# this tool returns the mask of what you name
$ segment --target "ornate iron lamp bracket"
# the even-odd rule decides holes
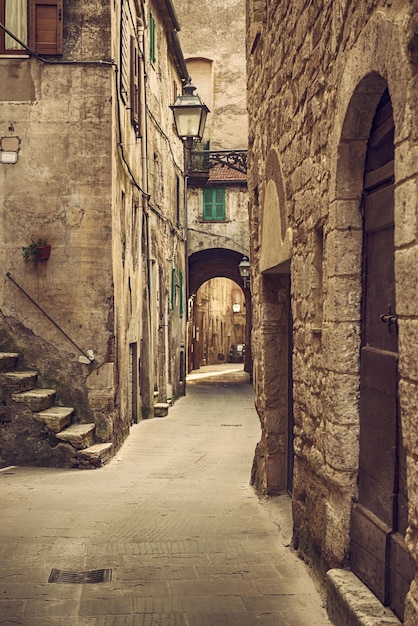
[[[242,173],[247,174],[247,150],[201,150],[203,151],[191,150],[191,169],[193,172],[205,170],[209,170],[219,164],[225,165]]]

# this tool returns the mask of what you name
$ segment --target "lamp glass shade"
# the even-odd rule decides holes
[[[208,107],[201,101],[200,97],[189,92],[195,87],[188,87],[188,92],[180,96],[178,96],[174,104],[170,106],[173,112],[176,128],[177,135],[181,138],[193,138],[202,139],[206,122],[207,114],[209,111]]]
[[[243,257],[242,261],[240,262],[239,267],[240,274],[242,278],[246,278],[250,276],[250,265],[249,261],[247,257]]]

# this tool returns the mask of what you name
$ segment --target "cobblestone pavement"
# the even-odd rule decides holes
[[[268,507],[261,503],[249,485],[253,451],[261,433],[250,386],[237,366],[223,365],[218,369],[203,368],[190,377],[186,396],[175,403],[167,417],[148,420],[132,427],[131,435],[112,462],[102,469],[90,471],[10,467],[0,471],[1,530],[0,539],[0,624],[32,626],[66,625],[117,626],[322,626],[330,624],[304,564],[284,545],[286,541],[269,513]],[[54,569],[57,582],[47,582]]]

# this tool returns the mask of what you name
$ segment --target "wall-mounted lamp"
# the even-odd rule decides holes
[[[250,285],[250,264],[248,259],[245,255],[241,261],[239,265],[239,268],[240,274],[243,280],[243,285],[245,289],[248,289]]]
[[[234,303],[232,306],[233,313],[239,313],[241,307],[239,303]]]
[[[183,142],[187,151],[188,167],[190,163],[191,151],[196,143],[202,139],[204,132],[207,116],[209,109],[203,102],[198,95],[193,93],[196,88],[189,84],[184,86],[183,90],[183,94],[178,96],[174,104],[169,106],[173,112],[176,130],[177,135]]]

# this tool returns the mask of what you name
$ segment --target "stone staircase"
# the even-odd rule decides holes
[[[42,425],[42,440],[47,441],[51,449],[51,455],[53,459],[53,450],[61,444],[65,444],[65,454],[58,457],[65,459],[64,465],[86,469],[101,467],[111,459],[113,447],[112,443],[95,443],[95,423],[73,423],[74,417],[74,408],[55,405],[56,390],[37,387],[38,372],[17,370],[19,353],[0,352],[0,373],[2,410],[0,420],[5,428],[13,423],[13,413],[19,414],[19,405],[24,405],[31,413],[31,418]],[[38,465],[37,458],[32,458],[32,465]],[[27,436],[22,431],[22,437]],[[30,464],[31,459],[25,464]]]

